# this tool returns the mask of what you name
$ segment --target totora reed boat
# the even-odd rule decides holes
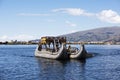
[[[65,60],[70,59],[84,59],[88,57],[87,50],[86,52],[85,48],[83,44],[80,44],[80,49],[76,47],[70,47],[72,46],[70,45],[74,43],[68,43],[66,41],[66,37],[41,37],[41,39],[38,45],[38,46],[35,51],[35,56],[38,57],[53,59],[60,59],[58,60],[63,59]]]
[[[84,47],[84,45],[80,45],[80,49],[79,49],[76,47],[72,47],[69,49],[68,50],[67,54],[68,53],[71,55],[69,57],[72,59],[83,59],[87,58],[87,52]],[[70,47],[70,46],[69,45],[69,47]]]
[[[64,37],[42,37],[40,42],[39,43],[39,44],[35,52],[35,56],[40,57],[54,59],[68,59],[69,58],[69,54],[67,54],[67,51],[65,47],[66,38]]]

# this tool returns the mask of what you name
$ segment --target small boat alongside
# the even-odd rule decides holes
[[[71,60],[72,59],[85,59],[87,54],[87,52],[84,47],[84,45],[80,45],[80,49],[79,49],[75,47],[73,48],[75,49],[71,49],[67,52],[69,52]]]

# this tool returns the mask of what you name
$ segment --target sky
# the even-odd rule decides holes
[[[4,41],[19,40],[25,41],[29,40],[38,39],[43,36],[56,36],[71,33],[79,31],[82,31],[96,28],[107,27],[116,26],[120,26],[120,0],[0,0],[0,41]]]

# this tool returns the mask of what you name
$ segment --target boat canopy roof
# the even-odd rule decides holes
[[[66,37],[59,37],[47,36],[43,36],[45,37],[41,37],[40,43],[44,44],[54,42],[56,40],[57,40],[61,43],[66,43]]]

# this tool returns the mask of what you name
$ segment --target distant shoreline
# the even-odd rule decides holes
[[[1,45],[38,45],[38,43],[34,43],[28,44],[29,43],[23,44],[16,44],[18,43],[14,44],[8,44],[10,43],[5,44],[7,43],[4,43],[0,44]],[[99,44],[95,43],[86,44],[86,43],[83,45],[120,45],[120,43],[112,44],[111,44],[106,43],[102,44],[97,43]]]

